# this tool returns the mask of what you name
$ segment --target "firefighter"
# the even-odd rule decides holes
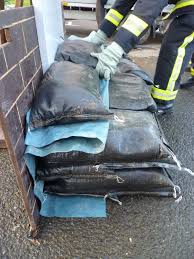
[[[107,39],[111,37],[121,22],[128,13],[133,5],[135,4],[134,10],[118,30],[113,39],[113,42],[100,53],[92,53],[91,55],[98,59],[98,63],[96,69],[101,77],[108,79],[115,73],[118,64],[122,56],[127,53],[137,44],[139,40],[153,23],[155,19],[159,16],[163,8],[168,4],[176,4],[170,16],[168,17],[173,19],[166,34],[165,35],[162,44],[158,60],[156,70],[154,81],[155,84],[152,88],[151,93],[158,106],[158,110],[161,114],[171,110],[173,106],[173,103],[177,95],[180,83],[180,79],[192,55],[194,47],[194,0],[169,1],[167,0],[117,0],[116,2],[107,14],[98,31],[96,32],[93,31],[85,40],[98,44],[103,44]]]
[[[189,79],[185,82],[181,84],[181,88],[189,88],[193,86],[194,86],[194,53],[192,56],[190,70],[190,75],[191,75]]]

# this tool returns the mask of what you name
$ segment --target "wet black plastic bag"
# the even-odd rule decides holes
[[[136,64],[126,57],[120,60],[122,61],[118,65],[116,74],[112,78],[110,82],[110,108],[122,109],[141,110],[149,110],[154,112],[157,108],[155,103],[153,99],[150,94],[150,90],[147,84],[153,85],[153,83],[149,76],[140,68]],[[101,48],[92,43],[87,42],[80,40],[65,40],[59,47],[55,58],[58,62],[64,60],[79,64],[84,64],[89,66],[95,68],[97,63],[97,59],[91,56],[90,53],[95,52],[101,52]]]
[[[99,78],[97,72],[93,69],[85,65],[76,64],[69,62],[59,62],[52,64],[46,73],[40,87],[37,92],[35,99],[32,106],[30,120],[30,127],[35,128],[52,125],[69,123],[83,121],[102,119],[108,119],[111,113],[106,109],[102,101],[102,99],[99,93]]]
[[[95,44],[81,40],[65,40],[64,42],[59,45],[56,55],[55,60],[58,61],[70,61],[77,64],[84,64],[89,66],[95,68],[97,64],[97,59],[91,56],[90,53],[94,52],[96,53],[101,51],[100,47],[99,47]]]
[[[44,168],[48,168],[50,167],[55,168],[63,166],[72,165],[90,164],[93,165],[110,162],[121,163],[152,161],[160,160],[169,157],[172,161],[170,148],[168,146],[162,132],[154,115],[147,111],[135,111],[115,110],[115,115],[117,116],[117,120],[112,120],[110,124],[108,136],[104,151],[95,155],[77,151],[66,153],[54,153],[42,158],[39,158],[39,164]]]
[[[119,64],[119,66],[123,73],[134,73],[132,74],[136,75],[141,78],[149,85],[153,85],[154,83],[150,76],[151,75],[149,75],[144,71],[135,63],[127,56],[124,56],[126,57],[122,58]]]
[[[141,70],[133,70],[134,69],[138,69],[135,64],[128,60],[122,59],[121,63],[118,66],[117,71],[110,81],[110,108],[116,109],[131,110],[148,110],[154,112],[158,109],[153,99],[150,94],[150,90],[148,86],[144,80],[139,76],[133,73],[133,71],[137,72]]]
[[[174,185],[168,174],[168,173],[165,169],[157,168],[142,168],[108,171],[101,171],[94,168],[92,171],[92,167],[76,167],[72,168],[68,168],[52,169],[48,170],[46,174],[54,176],[51,178],[47,178],[45,182],[44,191],[49,193],[65,195],[70,194],[83,194],[100,195],[115,194],[119,195],[130,194],[147,194],[161,196],[172,196],[174,191]]]
[[[102,52],[102,51],[101,47],[100,47],[95,44],[81,40],[71,40],[65,39],[64,42],[59,45],[55,58],[56,61],[70,61],[77,64],[84,64],[89,66],[95,68],[97,64],[98,60],[90,55],[93,52],[97,53]],[[129,59],[126,55],[121,61],[119,65],[120,68],[122,68],[122,73],[132,73],[143,79],[147,84],[152,85],[153,85],[153,82],[149,75],[145,72],[136,64]],[[106,47],[108,46],[103,46]]]

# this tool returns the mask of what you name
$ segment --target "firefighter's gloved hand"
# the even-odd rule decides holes
[[[113,75],[116,71],[117,66],[124,53],[125,53],[121,46],[114,42],[111,44],[100,53],[91,53],[91,56],[95,57],[98,59],[98,63],[97,64],[96,69],[100,77],[105,79],[108,80],[112,77],[110,76]]]
[[[107,36],[106,35],[103,31],[99,30],[96,32],[97,31],[92,31],[88,36],[83,38],[79,37],[73,35],[68,38],[70,40],[81,40],[93,43],[97,45],[102,45],[107,40]]]

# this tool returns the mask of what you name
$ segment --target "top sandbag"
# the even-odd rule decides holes
[[[59,45],[55,58],[56,61],[70,61],[77,64],[84,64],[91,67],[95,68],[97,64],[97,59],[91,56],[90,53],[94,52],[96,53],[101,52],[101,48],[96,45],[92,43],[81,40],[65,40],[64,42]]]
[[[123,73],[132,73],[143,79],[147,84],[147,85],[151,85],[151,87],[154,83],[150,76],[151,75],[149,75],[144,71],[135,63],[126,55],[120,60],[119,66],[120,64],[120,68]]]
[[[97,62],[98,62],[96,58],[91,56],[91,52],[98,53],[102,52],[102,48],[107,46],[105,46],[101,47],[93,43],[77,39],[75,40],[71,40],[66,39],[64,42],[59,45],[55,58],[56,61],[69,61],[78,64],[84,64],[94,68],[96,68]],[[120,69],[122,66],[122,72],[125,73],[132,73],[143,79],[148,85],[154,85],[153,81],[148,74],[144,71],[136,64],[131,60],[129,58],[126,54],[121,60],[119,66],[120,64]]]
[[[41,85],[38,90],[31,109],[30,120],[30,128],[36,128],[53,125],[93,120],[102,120],[110,118],[111,113],[108,110],[103,103],[99,91],[99,78],[97,73],[94,69],[82,64],[76,64],[69,62],[59,62],[57,63],[53,63],[45,75]]]
[[[114,109],[131,110],[137,111],[140,110],[148,110],[154,113],[157,109],[156,105],[150,94],[150,90],[148,84],[154,85],[152,81],[146,73],[133,62],[129,58],[125,57],[126,58],[122,58],[117,68],[116,74],[111,78],[110,83],[110,108]],[[101,52],[101,48],[96,45],[82,40],[65,40],[58,48],[57,53],[55,59],[57,61],[70,61],[77,64],[84,64],[91,67],[95,68],[97,63],[97,59],[91,56],[90,53],[95,52]]]
[[[144,80],[140,77],[133,73],[133,69],[139,69],[134,63],[129,60],[122,59],[117,68],[115,75],[111,78],[110,83],[109,92],[110,90],[110,108],[114,109],[127,110],[135,110],[133,111],[148,110],[154,112],[158,109],[153,99],[150,94],[150,90],[148,86]],[[136,72],[141,71],[139,70],[135,70]]]

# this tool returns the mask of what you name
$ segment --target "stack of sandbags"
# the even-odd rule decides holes
[[[94,68],[96,63],[95,58],[90,57],[89,52],[100,51],[98,47],[93,44],[77,40],[79,41],[66,41],[59,47],[56,57],[56,61],[47,72],[35,98],[31,111],[29,124],[31,129],[44,128],[71,124],[82,125],[82,123],[109,121],[110,125],[107,134],[107,139],[103,150],[96,148],[96,152],[91,153],[80,151],[80,147],[67,152],[63,152],[56,148],[46,154],[37,157],[37,167],[36,178],[45,181],[44,192],[63,195],[100,195],[112,197],[116,195],[133,194],[141,194],[163,196],[173,196],[177,190],[166,168],[178,168],[177,161],[166,140],[155,116],[156,106],[150,95],[149,88],[146,82],[151,81],[144,72],[128,59],[122,59],[115,74],[109,83],[109,110],[103,103],[99,88],[101,82]],[[54,144],[57,147],[61,145],[62,139],[57,139]],[[92,129],[84,139],[91,140]],[[70,134],[70,140],[79,140]],[[95,141],[91,142],[93,146],[97,145]]]

